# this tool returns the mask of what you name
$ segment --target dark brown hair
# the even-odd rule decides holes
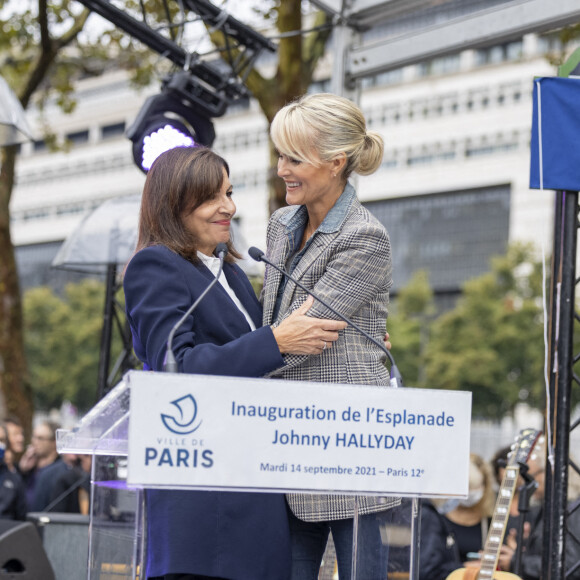
[[[4,439],[5,451],[12,451],[11,444],[10,446],[10,441],[7,428],[5,424],[0,422],[0,429],[4,434]]]
[[[22,427],[22,422],[17,416],[13,415],[8,415],[7,417],[6,415],[2,421],[5,424],[13,424],[17,426]]]
[[[163,245],[192,262],[198,262],[197,251],[198,243],[196,237],[185,228],[182,218],[185,212],[189,213],[214,197],[223,186],[223,169],[229,177],[229,167],[226,161],[210,149],[203,147],[177,147],[163,153],[154,162],[148,172],[143,191],[139,220],[139,233],[136,252],[151,245]],[[240,257],[229,240],[226,261],[232,262]]]

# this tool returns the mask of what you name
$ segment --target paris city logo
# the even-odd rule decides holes
[[[187,435],[196,431],[201,426],[202,420],[196,421],[198,412],[197,403],[194,397],[189,394],[170,402],[174,408],[172,414],[166,413],[161,413],[161,419],[166,428],[173,433],[181,435]]]
[[[201,426],[202,422],[198,417],[198,406],[194,397],[189,394],[167,403],[169,411],[165,413],[160,413],[161,420],[165,428],[174,435],[168,436],[156,436],[154,444],[145,446],[144,467],[169,469],[203,468],[207,469],[214,466],[213,450],[206,448],[205,440],[187,436],[193,433]]]

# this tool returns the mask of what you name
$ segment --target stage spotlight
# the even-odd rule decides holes
[[[135,162],[140,166],[143,171],[147,172],[157,157],[162,153],[174,147],[193,147],[198,145],[191,134],[191,130],[178,120],[164,116],[161,116],[151,119],[140,141],[134,144],[134,154]]]
[[[178,92],[173,89],[171,79],[162,87],[162,93],[148,98],[139,113],[135,121],[127,131],[127,136],[133,143],[133,157],[137,166],[146,173],[156,158],[162,153],[174,147],[183,146],[197,146],[201,145],[211,147],[215,138],[215,131],[213,125],[204,108],[195,102],[195,95],[189,95],[182,90]]]

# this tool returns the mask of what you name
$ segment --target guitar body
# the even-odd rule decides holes
[[[469,568],[464,568],[458,569],[448,575],[446,580],[478,580],[478,575],[480,570],[479,567],[471,567]],[[493,580],[521,580],[520,577],[508,572],[496,571],[493,575]]]

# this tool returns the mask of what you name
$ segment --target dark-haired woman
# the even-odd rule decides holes
[[[154,163],[148,173],[142,197],[137,251],[126,268],[124,281],[127,315],[131,327],[135,352],[149,370],[162,370],[166,352],[166,340],[172,328],[217,274],[220,260],[213,254],[218,243],[227,243],[229,250],[219,281],[174,335],[173,348],[180,372],[189,373],[260,377],[284,365],[283,353],[318,355],[336,341],[344,323],[305,316],[312,298],[277,328],[262,325],[262,312],[250,282],[234,260],[239,257],[230,240],[230,226],[235,210],[227,162],[211,150],[202,148],[177,148],[162,154]],[[287,517],[283,495],[229,492],[147,490],[146,495],[147,523],[147,577],[174,580],[217,578],[232,580],[273,580],[289,578],[290,560]]]

